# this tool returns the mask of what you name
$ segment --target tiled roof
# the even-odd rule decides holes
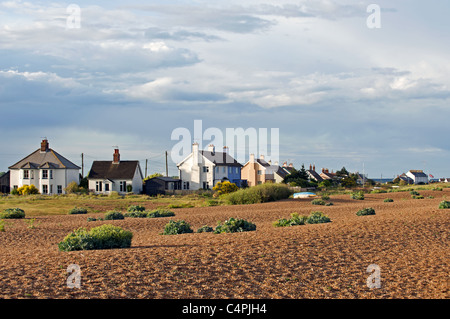
[[[9,169],[35,169],[40,168],[63,169],[80,169],[80,167],[76,165],[58,153],[51,149],[45,152],[43,152],[39,149],[34,152],[26,157],[15,164],[9,167]]]
[[[134,175],[139,164],[139,161],[121,161],[114,165],[112,161],[94,161],[88,176],[88,179],[102,179],[119,180],[117,179],[128,180],[133,179]]]

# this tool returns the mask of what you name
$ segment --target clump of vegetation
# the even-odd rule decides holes
[[[18,196],[19,195],[32,195],[39,194],[39,190],[35,187],[36,186],[32,184],[30,185],[25,185],[17,189]]]
[[[216,184],[213,188],[214,192],[215,191],[220,195],[228,194],[236,191],[239,190],[239,187],[235,184],[228,181],[224,181]]]
[[[356,214],[357,216],[374,215],[375,215],[375,210],[372,208],[365,208],[361,210],[359,210]]]
[[[386,198],[386,200],[385,198],[383,202],[394,202],[394,200],[390,198]]]
[[[181,203],[179,204],[170,204],[166,207],[171,208],[191,208],[195,206],[190,203]]]
[[[226,233],[243,232],[248,231],[252,231],[256,230],[256,225],[243,219],[228,218],[230,219],[223,221],[225,222],[219,222],[217,226],[214,231],[215,234]]]
[[[422,195],[412,195],[411,198],[416,199],[424,199],[424,196]]]
[[[316,205],[326,205],[326,202],[324,200],[320,199],[315,199],[311,201],[311,204]]]
[[[146,218],[147,216],[147,212],[145,211],[130,211],[132,212],[128,212],[124,214],[123,213],[124,217],[139,218]]]
[[[87,214],[88,212],[86,208],[78,208],[76,207],[72,209],[67,213],[70,214]]]
[[[5,224],[3,220],[1,218],[0,220],[0,232],[5,232]]]
[[[157,209],[147,213],[146,216],[146,217],[151,218],[166,217],[175,216],[175,213],[169,210],[163,209]]]
[[[25,211],[19,208],[9,208],[0,213],[0,219],[20,219],[25,217]]]
[[[354,192],[350,194],[350,196],[352,199],[359,200],[364,200],[365,198],[364,192],[362,191],[357,191],[359,192]]]
[[[265,184],[257,185],[249,188],[241,189],[232,193],[225,195],[225,199],[230,205],[250,204],[267,202],[280,200],[289,198],[289,197],[293,192],[287,185],[281,184],[267,183]]]
[[[414,190],[412,190],[411,192],[410,190],[410,194],[414,196],[420,195],[420,193]]]
[[[296,226],[299,225],[311,224],[324,223],[331,222],[331,219],[329,217],[318,211],[314,211],[316,212],[311,212],[309,216],[300,215],[297,213],[292,213],[290,219],[280,219],[273,223],[273,226],[278,227]]]
[[[119,220],[124,219],[124,215],[120,212],[114,211],[109,211],[111,212],[107,212],[104,217],[105,220]]]
[[[127,212],[144,212],[146,210],[144,206],[136,205],[132,205],[128,207]]]
[[[206,225],[205,225],[201,227],[197,230],[197,233],[209,232],[213,232],[214,231],[213,227]]]
[[[440,201],[439,208],[440,209],[450,209],[450,201],[445,201],[445,200],[441,202]]]
[[[106,224],[93,228],[89,232],[84,228],[80,228],[68,234],[58,245],[59,251],[91,250],[96,249],[127,248],[131,246],[131,241],[133,236],[131,232],[116,226]]]
[[[183,220],[179,220],[177,221],[171,220],[167,225],[166,223],[164,230],[162,234],[165,235],[174,235],[188,233],[193,233],[193,231],[190,226],[187,222]]]
[[[278,220],[273,223],[273,226],[278,227],[284,227],[291,226],[304,225],[306,221],[307,217],[307,216],[300,215],[297,213],[292,213],[290,219],[285,219],[283,218]]]
[[[328,202],[324,205],[327,206],[331,206],[334,204],[332,202]]]
[[[87,220],[89,222],[93,221],[97,221],[99,219],[92,217],[88,217]]]
[[[331,222],[331,219],[327,216],[322,213],[322,212],[317,211],[315,212],[311,212],[309,216],[307,217],[306,222],[307,224],[311,224],[324,223]]]
[[[330,196],[326,193],[324,193],[321,195],[321,199],[325,201],[326,201],[330,200]]]

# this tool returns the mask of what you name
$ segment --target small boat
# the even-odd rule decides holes
[[[293,198],[313,198],[318,196],[314,193],[310,192],[301,192],[299,193],[295,193],[293,194]]]

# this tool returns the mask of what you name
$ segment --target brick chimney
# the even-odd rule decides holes
[[[113,164],[119,164],[120,162],[120,156],[119,149],[115,149],[114,151],[113,158]]]
[[[43,139],[41,143],[41,146],[40,151],[43,152],[48,152],[49,150],[49,144],[47,139]]]

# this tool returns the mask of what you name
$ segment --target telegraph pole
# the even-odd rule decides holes
[[[145,177],[147,177],[147,173],[148,159],[146,159],[145,164]]]
[[[166,177],[168,177],[168,161],[167,156],[168,158],[168,153],[169,152],[165,151],[165,155],[166,165]]]
[[[81,153],[82,167],[82,178],[84,178],[84,155],[85,154]]]

